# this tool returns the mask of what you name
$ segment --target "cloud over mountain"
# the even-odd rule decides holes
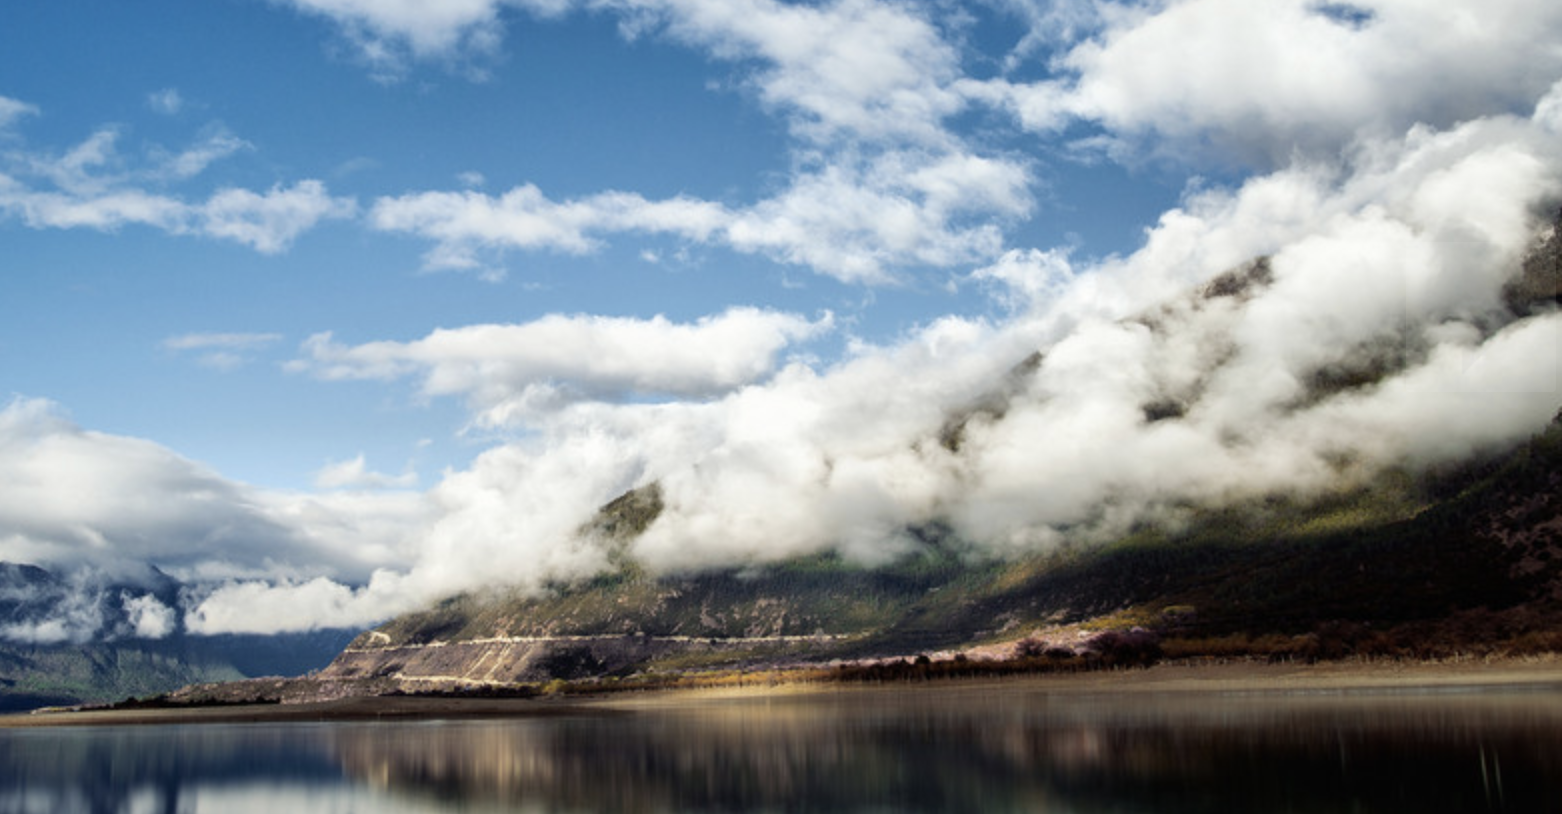
[[[1104,539],[1142,522],[1177,523],[1190,509],[1275,494],[1316,495],[1397,467],[1428,467],[1517,441],[1542,427],[1562,404],[1555,270],[1522,265],[1553,233],[1562,180],[1562,10],[1543,0],[1438,3],[1193,0],[1147,4],[992,0],[981,8],[1030,25],[995,50],[959,4],[865,0],[795,3],[772,0],[275,0],[334,28],[381,79],[402,78],[426,62],[475,73],[505,56],[506,33],[580,14],[611,21],[626,48],[647,42],[691,52],[719,86],[772,120],[782,155],[751,185],[722,194],[646,193],[615,185],[561,191],[523,176],[477,191],[500,172],[452,172],[344,195],[309,177],[197,188],[194,181],[261,143],[214,127],[180,150],[151,147],[109,124],[58,150],[28,140],[40,107],[0,96],[0,224],[30,230],[148,231],[209,237],[277,256],[326,221],[340,221],[358,242],[331,260],[402,235],[423,251],[424,268],[465,269],[498,279],[509,261],[604,256],[627,244],[720,250],[708,263],[810,269],[835,302],[927,289],[985,292],[981,305],[903,321],[898,333],[862,340],[836,311],[732,302],[696,318],[547,312],[521,297],[483,305],[482,318],[442,324],[450,302],[429,294],[428,323],[380,319],[366,338],[314,311],[288,384],[345,389],[347,381],[413,389],[417,401],[458,400],[469,438],[488,447],[420,492],[412,466],[394,476],[353,448],[309,459],[316,492],[276,490],[241,484],[154,442],[81,428],[50,401],[16,398],[0,412],[0,559],[116,570],[147,562],[199,587],[178,608],[125,599],[135,629],[154,636],[175,612],[196,632],[267,631],[368,623],[458,591],[504,586],[533,591],[615,567],[601,541],[579,532],[603,504],[632,488],[658,484],[665,509],[626,552],[652,571],[741,566],[826,550],[878,565],[918,545],[909,528],[939,522],[982,557]],[[1033,220],[1047,217],[1048,163],[1109,162],[1188,179],[1183,193],[1130,250],[1093,254],[1034,240]],[[283,334],[192,330],[161,345],[231,372]],[[354,278],[353,307],[374,312],[373,286]],[[839,359],[811,352],[827,336],[848,345]]]

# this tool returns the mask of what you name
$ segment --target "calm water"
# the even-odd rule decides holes
[[[1050,695],[1032,685],[1000,687],[949,686],[907,693],[861,692],[782,698],[668,703],[620,714],[519,720],[399,723],[203,725],[0,731],[0,812],[442,812],[446,811],[655,812],[821,811],[826,812],[1562,812],[1562,687],[1452,692],[1098,696]]]

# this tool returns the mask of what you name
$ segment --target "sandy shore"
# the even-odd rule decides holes
[[[1251,663],[1197,664],[1162,664],[1146,669],[880,685],[812,683],[653,691],[605,695],[515,699],[388,697],[347,699],[307,704],[226,706],[186,709],[52,711],[0,716],[0,728],[158,724],[470,719],[570,715],[612,715],[709,699],[859,692],[927,692],[974,691],[993,686],[1062,695],[1085,695],[1123,693],[1255,693],[1411,691],[1485,687],[1554,686],[1562,692],[1562,656],[1536,658],[1431,662],[1352,661],[1307,665]]]

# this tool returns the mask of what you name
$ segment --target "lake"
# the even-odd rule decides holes
[[[723,698],[671,696],[556,717],[404,722],[197,724],[0,730],[0,812],[445,812],[449,811],[616,812],[1498,812],[1562,811],[1562,687],[1555,685],[1427,690],[1238,692],[1059,693],[1022,681]]]

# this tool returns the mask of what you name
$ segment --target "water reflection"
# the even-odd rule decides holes
[[[688,811],[1401,812],[1562,811],[1562,693],[1551,691],[1376,695],[1052,696],[1033,688],[952,686],[907,693],[865,691],[818,696],[672,703],[622,716],[405,724],[198,726],[0,732],[0,811],[433,811],[482,810],[667,812]]]

